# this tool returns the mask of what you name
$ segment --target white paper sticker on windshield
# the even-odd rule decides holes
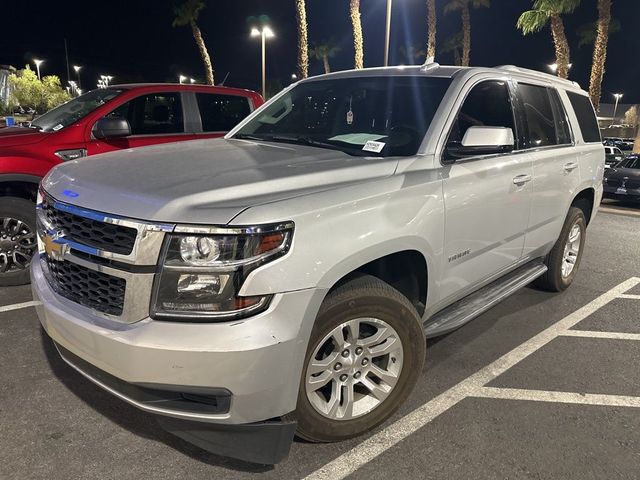
[[[57,131],[63,128],[63,125],[61,124],[59,124],[55,126],[51,129],[54,131]]]
[[[379,142],[370,140],[368,141],[367,141],[362,150],[372,152],[379,153],[382,151],[386,144],[383,142]]]

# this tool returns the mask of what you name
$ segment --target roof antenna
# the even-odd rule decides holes
[[[217,85],[221,86],[225,86],[224,85],[230,74],[230,71],[228,71],[222,82]]]
[[[420,70],[425,72],[430,70],[439,68],[439,64],[435,62],[435,57],[431,56],[427,57],[425,62],[422,66]]]

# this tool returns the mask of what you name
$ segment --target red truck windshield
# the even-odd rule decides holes
[[[94,90],[87,93],[53,109],[34,120],[31,125],[47,132],[57,131],[83,118],[97,108],[113,99],[122,93],[122,89],[109,88]]]

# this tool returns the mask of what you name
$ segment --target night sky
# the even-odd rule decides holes
[[[82,65],[82,88],[94,88],[99,74],[115,75],[115,82],[176,81],[179,74],[200,78],[204,77],[198,52],[189,27],[172,28],[173,13],[171,1],[130,0],[56,2],[37,0],[11,3],[2,7],[3,28],[0,37],[0,64],[10,64],[20,68],[34,57],[45,59],[41,73],[60,75],[65,81],[64,38],[68,41],[70,64]],[[269,15],[276,38],[267,41],[267,81],[287,85],[296,66],[296,34],[294,0],[209,0],[207,8],[201,13],[199,24],[212,57],[218,83],[229,73],[226,85],[260,89],[260,41],[249,37],[248,16]],[[472,65],[493,66],[503,64],[512,64],[542,70],[555,60],[549,29],[524,37],[514,27],[519,14],[531,5],[531,0],[493,0],[491,8],[472,11]],[[640,0],[614,0],[613,15],[621,21],[622,31],[611,36],[603,92],[603,102],[612,102],[611,92],[625,92],[624,103],[640,103],[640,65],[637,58],[640,47]],[[342,49],[331,61],[333,70],[352,68],[353,60],[351,26],[348,15],[348,0],[307,0],[310,43],[332,38]],[[400,46],[414,45],[423,49],[426,42],[426,5],[424,0],[395,0],[392,19],[391,64],[407,63],[400,53]],[[592,46],[578,47],[577,26],[597,19],[596,0],[582,0],[582,6],[573,14],[565,17],[565,25],[572,50],[571,78],[587,89],[592,53]],[[383,60],[385,0],[361,0],[365,46],[365,66],[380,66]],[[460,29],[460,18],[458,13],[442,14],[444,0],[437,0],[439,44]],[[322,73],[321,62],[311,59],[311,74]],[[454,58],[449,54],[436,58],[442,64],[451,64]]]

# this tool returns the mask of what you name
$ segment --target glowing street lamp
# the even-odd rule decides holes
[[[558,64],[556,63],[552,63],[554,64],[549,64],[548,67],[553,73],[556,73],[558,69]],[[571,69],[572,67],[572,63],[569,63],[568,65],[568,69]]]
[[[191,84],[195,84],[196,82],[197,81],[193,78],[190,78],[189,80]]]
[[[187,77],[183,75],[179,75],[179,83],[182,84],[183,84],[184,81],[187,80]]]
[[[613,95],[615,98],[615,104],[613,116],[611,125],[613,126],[615,122],[617,111],[619,101],[623,96],[623,94],[621,93],[614,93]]]
[[[74,65],[73,68],[74,69],[77,76],[78,82],[78,87],[81,87],[80,71],[82,68],[82,66]]]
[[[45,60],[37,59],[33,59],[33,61],[36,66],[38,79],[41,80],[40,66],[44,61]]]
[[[262,94],[263,98],[266,98],[266,38],[271,38],[275,36],[274,31],[268,26],[263,26],[261,30],[255,27],[252,28],[250,34],[253,38],[254,37],[260,36],[262,45]]]

